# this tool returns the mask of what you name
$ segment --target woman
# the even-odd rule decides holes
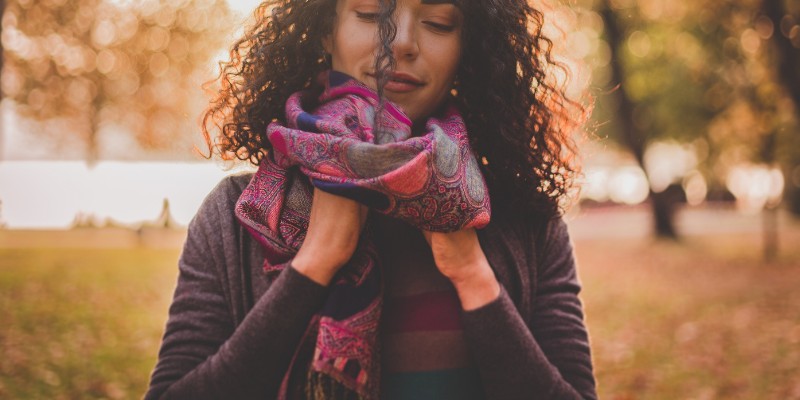
[[[522,0],[464,2],[447,0],[274,0],[260,6],[256,25],[236,45],[222,75],[222,89],[205,119],[222,130],[208,145],[225,157],[247,159],[260,168],[256,174],[227,178],[209,195],[191,225],[180,263],[180,274],[162,346],[146,398],[334,398],[437,399],[596,398],[596,394],[571,245],[558,206],[571,183],[573,146],[568,135],[583,110],[551,82],[550,42],[541,34],[542,14]]]

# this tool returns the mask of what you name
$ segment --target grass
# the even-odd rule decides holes
[[[634,240],[584,240],[576,243],[586,311],[601,399],[800,399],[800,263],[800,248],[783,245],[781,258],[769,265],[761,261],[758,235],[729,235],[721,237],[689,237],[681,244]],[[178,250],[128,249],[0,249],[0,398],[51,398],[56,399],[141,398],[155,360],[175,280]],[[783,238],[786,243],[800,243],[800,229]]]
[[[14,250],[2,249],[0,253],[0,354],[0,398],[23,399],[43,398],[58,399],[140,398],[145,390],[158,348],[176,275],[177,250],[115,249],[92,250],[70,249],[36,249]]]

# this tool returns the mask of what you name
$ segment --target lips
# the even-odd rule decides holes
[[[393,82],[404,83],[418,86],[422,86],[422,81],[412,75],[400,72],[392,72],[390,76],[389,82]]]
[[[384,89],[389,92],[402,93],[410,92],[423,86],[424,82],[413,75],[401,72],[393,72],[389,74],[389,81],[385,84]]]

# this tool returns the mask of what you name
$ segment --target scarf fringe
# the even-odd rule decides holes
[[[367,398],[348,388],[328,375],[313,370],[309,371],[308,378],[306,382],[305,393],[306,400],[367,400]]]

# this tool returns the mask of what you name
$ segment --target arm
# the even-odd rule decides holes
[[[207,200],[189,227],[188,237],[179,262],[179,277],[156,367],[153,373],[146,399],[167,398],[195,399],[214,398],[269,398],[275,395],[293,354],[312,316],[322,306],[327,290],[291,268],[285,269],[239,325],[235,327],[220,277],[227,261],[222,241],[232,240],[233,220],[223,217],[233,209],[218,189]]]
[[[476,309],[464,312],[462,317],[468,345],[479,366],[487,398],[518,399],[540,398],[553,399],[596,399],[588,338],[583,321],[582,306],[577,296],[580,290],[575,269],[575,263],[566,226],[560,219],[549,223],[543,247],[537,250],[543,253],[538,268],[538,282],[530,328],[527,326],[506,292],[502,290],[498,298]]]

